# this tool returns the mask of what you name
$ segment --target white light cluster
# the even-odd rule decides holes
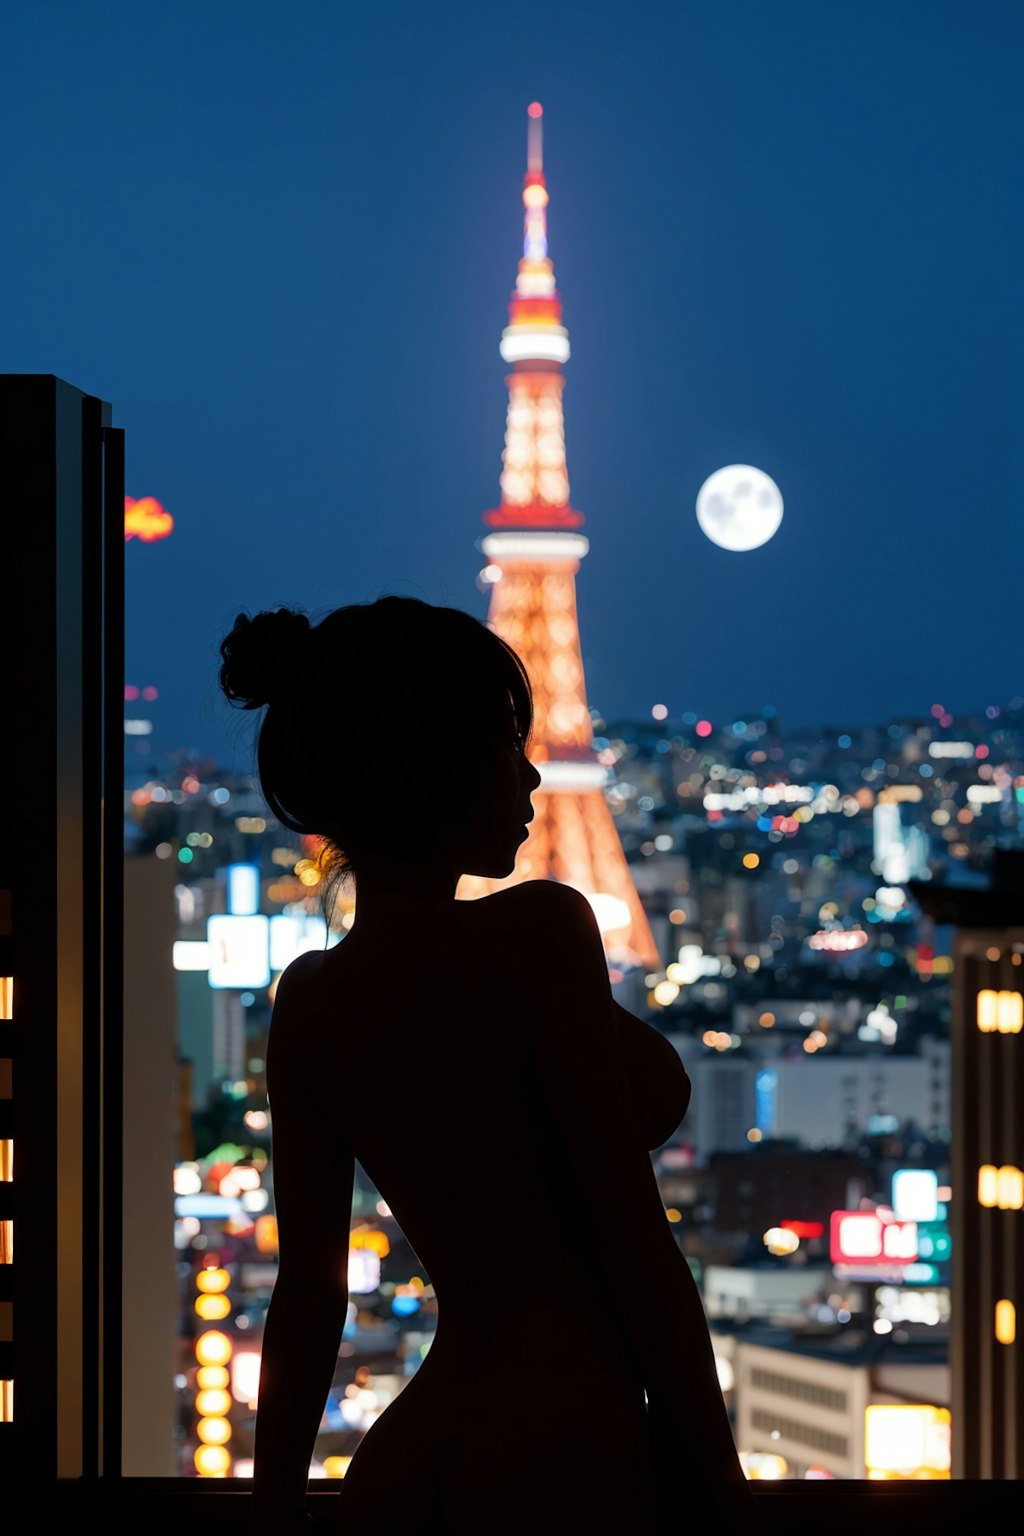
[[[864,1457],[869,1476],[887,1472],[900,1474],[905,1478],[917,1477],[925,1470],[949,1476],[951,1461],[950,1410],[930,1405],[887,1405],[871,1404],[865,1410],[865,1444]]]
[[[207,939],[210,961],[208,979],[211,988],[263,988],[270,984],[269,947],[269,918],[261,915],[236,916],[229,914],[217,914],[207,919]]]
[[[678,985],[690,985],[705,977],[719,975],[723,969],[719,957],[704,954],[700,944],[686,944],[679,949],[677,960],[668,966],[666,972],[667,978]]]
[[[975,745],[966,741],[934,741],[929,744],[929,755],[938,758],[973,758],[975,754]]]
[[[547,561],[558,560],[575,561],[583,558],[589,552],[589,542],[586,537],[574,533],[537,531],[533,532],[504,532],[489,534],[482,540],[481,549],[488,559],[499,563],[503,560],[524,559]]]
[[[938,1220],[938,1179],[935,1170],[902,1168],[892,1175],[892,1207],[898,1219],[931,1222]]]
[[[994,785],[986,785],[976,784],[967,786],[966,794],[968,801],[973,805],[989,803],[997,803],[1003,799],[1003,790]]]
[[[603,765],[594,762],[554,761],[542,761],[535,765],[541,777],[541,790],[558,792],[573,792],[602,789],[608,780],[608,771]]]
[[[836,953],[853,951],[862,947],[869,941],[866,931],[855,929],[847,930],[835,929],[819,931],[810,936],[808,943],[812,949]]]
[[[173,968],[178,971],[208,971],[210,966],[210,944],[206,941],[174,941],[172,948]]]
[[[499,349],[502,359],[509,364],[524,361],[547,361],[562,365],[569,360],[570,353],[568,334],[564,327],[554,326],[541,330],[528,330],[520,326],[509,326],[503,331]]]
[[[176,1165],[173,1176],[173,1187],[175,1195],[189,1195],[198,1194],[202,1188],[202,1180],[197,1163],[188,1162],[183,1164]]]
[[[949,1319],[950,1292],[945,1288],[923,1291],[910,1290],[904,1287],[880,1286],[875,1292],[877,1316],[891,1323],[910,1322],[934,1327]]]
[[[231,1368],[232,1393],[237,1401],[255,1406],[258,1396],[261,1354],[251,1350],[236,1350],[232,1357]]]
[[[888,1006],[883,1001],[867,1014],[865,1023],[859,1026],[857,1033],[860,1039],[872,1042],[881,1040],[886,1045],[894,1044],[897,1036],[898,1022],[889,1012]]]
[[[848,1260],[885,1258],[900,1261],[913,1260],[917,1255],[917,1227],[915,1222],[887,1221],[875,1212],[844,1213],[841,1224],[841,1245],[844,1258]]]
[[[780,1227],[773,1227],[764,1232],[762,1239],[765,1247],[776,1256],[782,1256],[795,1252],[800,1247],[800,1240],[796,1232]]]
[[[555,280],[550,265],[541,266],[524,263],[520,268],[516,281],[516,290],[523,297],[552,297],[555,292]]]
[[[744,810],[756,805],[766,805],[808,803],[814,799],[814,791],[811,787],[783,784],[763,786],[750,786],[727,793],[709,792],[704,796],[704,807],[709,810]]]
[[[381,1257],[373,1250],[366,1248],[350,1248],[348,1255],[348,1289],[351,1294],[369,1294],[379,1288],[381,1276]]]
[[[630,908],[626,901],[610,893],[602,892],[592,893],[584,892],[594,912],[601,933],[613,932],[629,927],[631,920]]]

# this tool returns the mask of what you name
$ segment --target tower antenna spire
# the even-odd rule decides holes
[[[528,121],[528,172],[543,174],[543,109],[540,101],[534,101],[527,107]]]

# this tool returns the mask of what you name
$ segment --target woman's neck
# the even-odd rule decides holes
[[[355,904],[350,937],[358,932],[365,938],[394,928],[396,923],[406,923],[413,915],[419,920],[448,911],[454,903],[459,874],[440,861],[409,859],[379,859],[355,875]]]

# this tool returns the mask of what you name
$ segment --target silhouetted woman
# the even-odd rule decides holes
[[[259,781],[272,814],[289,829],[326,838],[340,871],[353,873],[356,901],[352,931],[333,949],[296,958],[279,980],[267,1058],[280,1264],[265,1327],[255,1442],[254,1528],[281,1533],[301,1525],[310,1464],[346,1321],[348,1249],[355,1159],[384,1198],[437,1293],[437,1332],[422,1364],[361,1440],[339,1493],[339,1529],[354,1536],[522,1536],[604,1531],[646,1536],[693,1518],[727,1530],[753,1529],[752,1500],[736,1456],[699,1294],[665,1216],[649,1153],[668,1139],[686,1111],[691,1085],[671,1044],[613,1001],[599,929],[586,896],[556,881],[523,882],[476,901],[454,899],[462,873],[500,879],[512,873],[541,777],[525,753],[533,713],[528,679],[516,654],[484,624],[457,610],[392,596],[335,610],[315,626],[286,608],[238,619],[222,645],[221,687],[235,705],[267,709],[258,734]]]

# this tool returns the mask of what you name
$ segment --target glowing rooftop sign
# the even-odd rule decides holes
[[[918,1259],[917,1222],[896,1219],[892,1212],[877,1209],[873,1211],[836,1211],[832,1213],[830,1223],[830,1257],[834,1264],[865,1267],[884,1266],[904,1266]]]
[[[938,1179],[935,1171],[926,1169],[899,1169],[892,1176],[892,1196],[893,1210],[898,1218],[919,1222],[935,1222],[938,1217]]]

